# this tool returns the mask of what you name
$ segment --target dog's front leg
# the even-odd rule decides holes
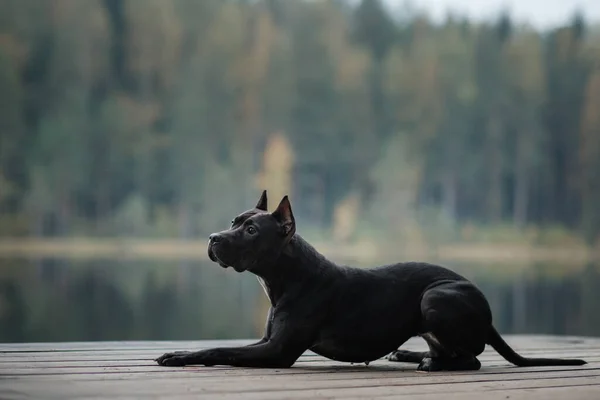
[[[195,352],[183,352],[167,353],[155,360],[159,365],[166,366],[202,365],[210,366],[217,365],[225,365],[241,367],[286,368],[292,366],[297,359],[309,348],[314,336],[314,326],[307,323],[305,318],[298,320],[291,318],[288,312],[281,312],[278,317],[271,310],[268,320],[264,339],[257,343],[247,346],[239,347],[207,349]]]
[[[273,368],[286,368],[292,366],[297,359],[306,349],[297,346],[291,347],[287,347],[270,340],[263,343],[250,346],[226,348],[216,348],[203,350],[195,352],[183,352],[167,353],[155,360],[159,365],[168,366],[203,365],[207,366],[220,365],[226,365],[240,367]]]
[[[257,342],[247,345],[244,347],[249,347],[259,345],[264,343],[268,341],[271,335],[271,328],[274,311],[273,312],[273,307],[270,307],[268,311],[267,317],[266,319],[263,338],[262,338]]]
[[[265,325],[264,334],[262,338],[258,341],[244,346],[245,347],[251,347],[262,344],[268,341],[271,335],[271,329],[273,312],[273,308],[271,306],[268,311],[267,319]]]

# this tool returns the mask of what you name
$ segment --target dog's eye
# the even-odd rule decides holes
[[[246,230],[248,233],[252,235],[256,233],[256,229],[252,226],[248,226],[248,228]]]

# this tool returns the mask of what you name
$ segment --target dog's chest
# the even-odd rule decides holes
[[[267,284],[266,283],[262,278],[258,277],[257,278],[257,279],[262,287],[269,300],[271,304],[272,305],[273,305],[273,301]]]

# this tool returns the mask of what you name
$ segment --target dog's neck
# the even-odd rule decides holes
[[[296,233],[282,251],[276,261],[263,270],[254,272],[271,302],[272,306],[276,306],[279,299],[286,293],[292,292],[306,284],[311,282],[315,277],[322,276],[324,272],[338,267],[330,261]]]

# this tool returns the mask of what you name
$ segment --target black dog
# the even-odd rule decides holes
[[[158,364],[165,366],[180,366],[193,364],[288,368],[308,349],[327,358],[344,362],[365,363],[378,359],[392,352],[389,360],[416,363],[421,371],[453,370],[478,370],[481,365],[477,358],[487,343],[508,361],[519,366],[583,365],[586,361],[575,359],[553,359],[525,358],[514,352],[493,327],[490,308],[483,294],[465,278],[443,267],[424,263],[401,263],[370,269],[362,269],[338,266],[329,261],[295,233],[295,223],[288,197],[284,197],[275,212],[267,213],[266,190],[255,208],[245,212],[235,218],[230,229],[210,235],[208,249],[210,259],[225,268],[231,267],[238,272],[249,271],[258,277],[271,302],[263,339],[245,347],[211,349],[194,352],[167,353],[157,359]],[[412,336],[423,337],[431,349],[424,353],[395,350]]]

